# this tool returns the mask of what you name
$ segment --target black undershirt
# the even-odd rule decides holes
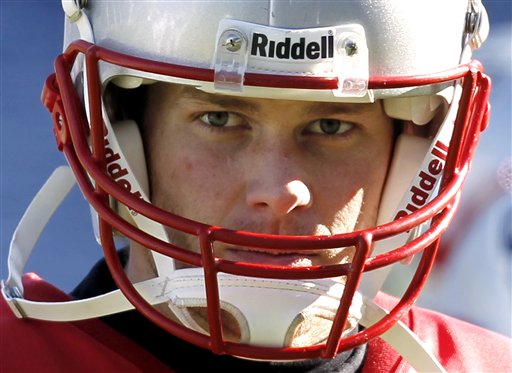
[[[226,355],[217,355],[207,350],[188,343],[166,332],[134,310],[101,318],[106,324],[132,340],[177,372],[193,372],[214,371],[250,373],[254,372],[291,373],[299,372],[322,373],[355,373],[359,372],[363,364],[366,346],[360,346],[353,350],[340,353],[336,358],[328,360],[319,359],[280,363],[276,362],[261,362],[242,359]],[[99,295],[117,289],[104,260],[100,260],[78,286],[72,291],[71,296],[77,299],[83,299]],[[127,250],[121,250],[119,254],[123,266],[127,260]]]

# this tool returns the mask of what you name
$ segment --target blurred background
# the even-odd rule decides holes
[[[491,32],[487,41],[475,57],[482,61],[493,80],[491,124],[482,137],[456,220],[443,241],[438,262],[426,290],[419,300],[420,304],[492,329],[511,336],[511,261],[512,247],[511,152],[512,147],[511,116],[512,108],[511,85],[512,3],[508,0],[484,0],[491,22]],[[25,209],[54,168],[65,163],[62,154],[56,150],[50,117],[40,102],[40,94],[45,79],[52,71],[53,60],[62,49],[63,17],[59,0],[0,0],[0,278],[7,278],[7,255],[12,234]],[[101,256],[101,250],[93,238],[88,205],[76,187],[43,233],[27,266],[27,271],[33,271],[65,291],[71,290]],[[393,271],[386,287],[389,292],[400,292],[395,287],[410,273],[414,265]]]

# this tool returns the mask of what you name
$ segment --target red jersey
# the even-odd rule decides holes
[[[143,348],[97,319],[74,322],[51,322],[27,319],[17,319],[2,297],[0,301],[0,373],[17,372],[67,372],[173,372],[166,366]],[[509,338],[435,312],[414,307],[402,321],[418,335],[434,353],[448,372],[512,372],[511,343]],[[409,372],[412,368],[385,342],[379,338],[369,342],[362,373],[384,372]],[[66,301],[70,297],[33,274],[24,277],[25,295],[27,299],[43,301]],[[378,303],[385,307],[391,305],[394,299],[384,294],[379,294]]]

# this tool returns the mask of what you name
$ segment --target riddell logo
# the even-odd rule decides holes
[[[121,187],[136,197],[142,198],[141,192],[136,190],[134,191],[132,190],[132,186],[129,180],[125,178],[130,172],[120,164],[121,156],[118,152],[115,152],[110,145],[106,135],[104,139],[105,143],[105,158],[107,167],[107,171],[113,180]]]
[[[260,33],[254,33],[252,38],[251,51],[252,56],[264,57],[269,58],[301,60],[307,59],[312,60],[329,58],[333,58],[334,54],[334,38],[333,34],[321,36],[319,41],[314,41],[306,42],[306,37],[300,37],[297,41],[292,43],[291,37],[285,37],[284,40],[278,41],[270,39],[267,35]]]
[[[405,216],[417,210],[426,204],[435,186],[437,179],[436,177],[440,175],[443,170],[448,151],[448,147],[440,141],[437,141],[435,145],[431,151],[431,155],[435,157],[429,163],[426,170],[422,170],[418,175],[419,181],[411,187],[410,191],[412,194],[410,197],[409,202],[404,209],[399,211],[394,218],[395,220]]]

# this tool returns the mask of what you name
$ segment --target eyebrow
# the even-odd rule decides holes
[[[194,88],[185,87],[182,92],[180,98],[190,99],[190,100],[214,104],[227,109],[233,108],[234,109],[244,110],[250,112],[256,112],[261,109],[261,105],[259,103],[232,96],[226,95],[214,94],[203,92]]]
[[[233,109],[243,110],[248,112],[255,113],[262,109],[262,105],[255,101],[228,95],[216,94],[207,93],[191,87],[184,87],[180,97],[198,102],[202,102],[214,104],[226,109],[226,110]],[[303,115],[324,115],[324,116],[339,114],[358,114],[364,111],[369,103],[351,103],[335,102],[297,101],[303,103],[308,103],[307,107],[302,107]]]
[[[315,114],[329,115],[340,114],[358,114],[364,111],[368,104],[362,103],[354,104],[356,103],[328,102],[311,102],[310,104],[304,112],[306,114],[314,115]]]

